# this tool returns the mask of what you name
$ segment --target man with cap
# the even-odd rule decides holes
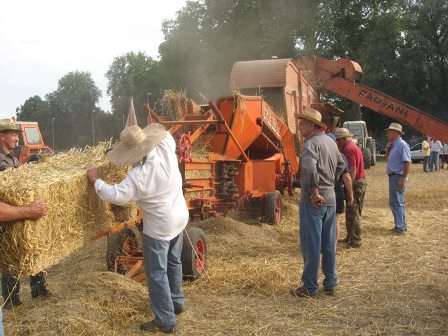
[[[349,247],[359,247],[362,245],[361,240],[361,227],[360,218],[367,184],[365,180],[364,162],[362,153],[359,147],[351,140],[352,136],[347,128],[338,128],[335,132],[336,140],[338,147],[347,160],[349,166],[353,189],[354,202],[351,204],[347,204],[346,215],[346,224],[347,236],[343,240],[347,245]]]
[[[410,172],[411,161],[410,146],[400,137],[403,135],[402,126],[397,123],[391,123],[389,128],[385,129],[387,132],[386,136],[388,141],[387,148],[387,173],[389,177],[389,204],[393,214],[395,227],[391,230],[393,234],[402,235],[406,233],[407,228],[404,199],[405,188]]]
[[[176,315],[184,312],[184,295],[182,289],[182,272],[181,255],[183,236],[183,231],[189,219],[189,214],[182,188],[182,179],[178,166],[175,141],[169,132],[160,124],[154,123],[142,129],[136,125],[126,127],[120,134],[120,142],[106,155],[113,164],[120,166],[134,166],[128,173],[125,179],[118,184],[110,185],[97,177],[97,168],[91,165],[87,171],[88,178],[93,185],[99,197],[104,201],[119,205],[124,205],[130,201],[136,201],[142,211],[143,221],[143,245],[144,263],[152,309],[156,319],[141,324],[140,328],[144,331],[153,332],[174,333],[177,329]]]
[[[17,168],[19,165],[19,161],[12,153],[19,141],[19,129],[15,123],[9,119],[2,119],[0,122],[0,171],[3,171],[8,168]],[[2,294],[5,304],[5,308],[9,309],[13,306],[18,306],[22,303],[19,297],[20,287],[20,280],[16,277],[7,273],[2,273]],[[43,271],[30,277],[31,294],[33,298],[40,297],[46,297],[50,294],[46,286],[46,282]]]
[[[336,200],[334,188],[335,182],[342,174],[345,164],[334,141],[324,133],[326,126],[322,121],[322,116],[318,111],[311,108],[305,108],[303,112],[295,115],[299,120],[299,127],[300,135],[305,138],[300,163],[300,172],[301,194],[299,207],[300,227],[300,244],[304,265],[302,276],[303,286],[291,290],[292,294],[298,297],[313,297],[317,295],[320,258],[322,253],[322,269],[324,276],[323,284],[325,294],[334,295],[337,280],[335,264],[336,206]]]

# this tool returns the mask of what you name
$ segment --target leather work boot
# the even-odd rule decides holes
[[[335,296],[336,289],[334,288],[336,287],[324,287],[324,293],[327,295],[331,296]]]
[[[358,248],[362,246],[362,245],[361,241],[349,241],[351,242],[347,243],[347,247],[350,248]]]
[[[23,304],[23,303],[19,298],[17,295],[12,297],[6,301],[5,302],[3,306],[4,309],[10,310],[14,308]]]
[[[175,333],[177,330],[177,324],[170,326],[164,327],[166,326],[159,326],[155,323],[155,319],[151,321],[147,322],[141,324],[140,327],[141,330],[147,332],[157,332],[159,331],[163,333],[168,334]]]
[[[39,297],[46,298],[50,296],[51,294],[49,290],[47,289],[45,284],[40,284],[42,285],[36,286],[34,287],[31,292],[32,297],[35,298]]]
[[[302,287],[298,287],[300,288],[292,289],[290,291],[292,295],[297,297],[304,298],[312,298],[316,297],[317,294],[315,292],[311,292],[306,289]]]
[[[182,314],[185,310],[185,306],[181,304],[174,304],[174,311],[175,315],[177,315]]]

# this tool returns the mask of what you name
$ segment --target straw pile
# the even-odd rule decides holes
[[[178,335],[414,335],[448,335],[448,295],[448,235],[446,230],[448,177],[447,170],[426,175],[421,171],[421,165],[413,165],[408,189],[409,199],[407,203],[409,231],[406,237],[392,236],[389,231],[394,222],[387,204],[388,192],[384,161],[367,172],[368,185],[362,223],[363,247],[359,249],[347,249],[340,245],[337,252],[337,271],[340,282],[336,296],[331,298],[320,291],[316,299],[299,299],[289,295],[289,289],[299,285],[303,265],[298,242],[298,194],[291,198],[284,196],[284,217],[280,226],[263,225],[255,215],[249,220],[243,217],[212,219],[198,224],[207,234],[209,253],[207,277],[184,283],[187,311],[178,317],[179,329]],[[12,311],[4,311],[5,332],[9,336],[48,335],[108,335],[142,335],[138,324],[152,318],[145,284],[134,283],[128,279],[105,272],[106,238],[86,245],[49,270],[47,278],[53,296],[46,300],[30,299],[28,284],[23,280],[22,299],[25,304]],[[346,235],[343,221],[341,238]],[[324,277],[319,273],[319,285]],[[432,198],[433,193],[441,197]]]
[[[94,147],[88,147],[84,150],[74,149],[67,153],[59,154],[36,164],[27,164],[16,169],[10,169],[0,174],[0,201],[13,205],[24,206],[37,199],[43,200],[47,204],[48,215],[37,221],[19,221],[2,225],[2,233],[0,237],[0,270],[9,272],[13,274],[34,274],[43,270],[56,263],[69,254],[80,247],[92,237],[94,233],[105,229],[119,222],[130,219],[136,216],[136,204],[131,204],[124,208],[114,207],[107,203],[100,201],[93,188],[88,181],[84,168],[87,163],[92,163],[99,166],[99,176],[109,183],[116,183],[122,180],[127,172],[127,168],[117,168],[106,162],[104,152],[112,144],[104,143]]]
[[[185,91],[176,92],[171,90],[165,90],[164,95],[162,99],[162,106],[163,114],[170,116],[175,120],[179,120],[186,115],[200,115],[200,109],[198,105],[189,98],[187,96]]]

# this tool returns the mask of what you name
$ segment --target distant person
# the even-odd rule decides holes
[[[393,214],[395,227],[391,230],[393,234],[402,235],[406,233],[407,227],[405,209],[405,202],[404,195],[407,181],[409,177],[411,162],[410,147],[401,137],[404,133],[400,124],[396,123],[391,123],[388,129],[386,129],[387,133],[386,135],[388,142],[387,173],[389,177],[389,204]]]
[[[0,171],[3,171],[8,168],[16,168],[20,165],[18,159],[12,154],[12,150],[17,146],[19,139],[19,129],[16,124],[9,119],[0,120]],[[2,295],[5,302],[5,308],[21,305],[22,303],[19,296],[20,288],[20,279],[13,275],[4,272],[2,275]],[[46,287],[46,282],[43,271],[30,277],[31,294],[33,298],[40,297],[47,297],[50,293]]]
[[[430,160],[429,169],[431,172],[434,171],[438,171],[439,169],[439,156],[441,151],[443,147],[442,143],[439,140],[435,139],[431,139],[430,146]]]
[[[428,137],[422,141],[422,153],[424,158],[423,165],[423,171],[425,172],[429,172],[429,167],[430,155],[431,149],[430,151],[429,137]]]
[[[443,147],[441,151],[442,153],[441,158],[440,169],[448,169],[448,144],[443,144]],[[446,165],[446,168],[443,167]]]
[[[329,295],[334,295],[337,284],[337,280],[335,262],[336,236],[336,200],[334,188],[335,181],[341,176],[344,166],[344,162],[334,141],[324,134],[326,126],[321,120],[322,116],[318,111],[307,107],[302,114],[294,114],[300,120],[299,125],[300,134],[305,138],[302,154],[300,174],[301,194],[299,207],[300,225],[300,246],[304,264],[302,278],[303,285],[290,291],[295,297],[316,297],[318,287],[318,276],[321,254],[322,256],[322,265],[324,292]]]
[[[363,156],[361,150],[352,140],[352,135],[347,128],[338,128],[335,133],[337,145],[341,152],[346,157],[350,171],[353,188],[353,193],[354,201],[351,205],[347,204],[346,215],[346,224],[347,236],[343,240],[347,245],[347,247],[359,247],[362,245],[361,238],[361,221],[360,219],[362,211],[364,198],[367,184],[365,180],[365,174]]]
[[[189,213],[183,193],[181,176],[176,155],[176,142],[172,136],[162,125],[155,123],[149,125],[143,129],[135,125],[126,127],[120,134],[120,141],[107,155],[110,161],[117,166],[134,166],[120,183],[111,186],[97,177],[97,168],[93,166],[88,168],[87,173],[89,179],[101,200],[117,205],[124,205],[131,201],[136,201],[142,211],[143,221],[143,252],[144,264],[152,310],[156,319],[141,324],[140,329],[147,332],[153,332],[174,333],[177,329],[176,315],[184,312],[184,295],[182,289],[182,271],[181,256],[183,237],[183,231],[189,221]]]

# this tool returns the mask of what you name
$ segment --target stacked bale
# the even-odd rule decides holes
[[[88,241],[96,232],[104,230],[123,221],[136,218],[137,206],[133,203],[121,208],[112,206],[98,199],[94,189],[87,179],[85,165],[91,162],[99,167],[99,177],[112,184],[121,181],[126,175],[128,168],[118,168],[107,162],[104,153],[112,144],[104,143],[94,147],[88,147],[83,150],[77,149],[45,159],[38,163],[26,164],[16,169],[10,169],[0,173],[0,201],[13,205],[20,206],[26,205],[37,199],[43,200],[47,205],[48,211],[47,215],[37,221],[25,220],[2,224],[0,238],[0,271],[7,271],[13,274],[35,274],[55,264]]]

